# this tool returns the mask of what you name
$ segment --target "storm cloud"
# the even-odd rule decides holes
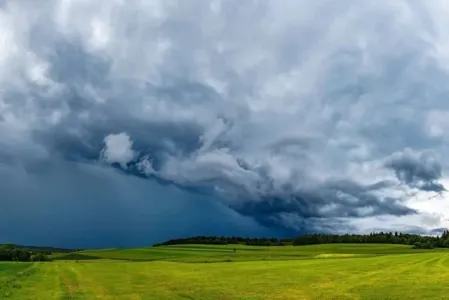
[[[438,182],[442,176],[442,167],[435,154],[429,151],[421,153],[414,152],[410,149],[406,149],[402,152],[396,153],[387,159],[386,166],[394,171],[397,178],[402,182],[412,187],[421,189],[427,191],[441,192],[446,190],[442,184]]]
[[[113,199],[123,207],[127,205],[126,195],[133,184],[142,189],[138,207],[128,213],[145,211],[145,198],[156,188],[159,194],[176,195],[172,206],[190,204],[191,214],[206,212],[224,221],[231,213],[235,217],[236,231],[260,232],[369,231],[378,228],[415,228],[417,232],[428,232],[448,225],[444,187],[448,165],[444,158],[449,148],[449,93],[448,20],[449,6],[440,1],[421,3],[410,1],[282,1],[158,0],[44,1],[0,1],[0,39],[5,46],[0,48],[0,165],[4,174],[15,173],[15,181],[0,189],[1,202],[37,203],[32,193],[21,193],[21,189],[36,173],[42,179],[34,195],[51,189],[62,207],[72,207],[77,200],[56,191],[61,188],[42,178],[56,178],[74,166],[91,166],[105,171],[94,178],[115,174],[113,180],[138,183],[118,185],[124,194],[115,191]],[[168,216],[166,222],[177,218],[154,204],[155,198],[149,197],[148,207]],[[89,199],[105,198],[102,188],[89,191]],[[78,169],[71,180],[88,176],[85,168]],[[120,220],[122,209],[111,209],[107,214]],[[220,208],[207,211],[205,202]],[[191,200],[197,197],[208,200],[199,204]],[[6,206],[6,214],[13,215],[13,206]],[[80,213],[89,206],[79,204]],[[88,183],[80,181],[79,191]],[[259,224],[249,226],[248,219]],[[142,188],[144,182],[151,188]]]

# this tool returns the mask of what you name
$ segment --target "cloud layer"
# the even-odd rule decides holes
[[[408,1],[283,1],[155,1],[68,1],[46,1],[37,5],[33,0],[1,1],[0,16],[0,39],[5,46],[0,50],[0,164],[11,170],[21,166],[31,171],[45,169],[48,161],[90,164],[106,169],[111,165],[130,175],[146,178],[148,183],[178,188],[194,195],[204,195],[246,217],[251,217],[265,226],[302,231],[366,230],[415,226],[424,233],[445,226],[447,210],[435,215],[434,207],[445,200],[444,174],[448,167],[443,155],[448,150],[449,70],[447,17],[449,6],[442,1],[423,3]]]
[[[433,152],[414,153],[411,149],[405,149],[405,151],[400,153],[396,153],[387,159],[386,166],[394,171],[397,178],[402,182],[413,188],[417,188],[426,191],[440,192],[445,191],[444,186],[438,182],[442,176],[442,168]]]

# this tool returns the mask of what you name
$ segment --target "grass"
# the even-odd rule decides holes
[[[0,263],[0,299],[4,299],[9,297],[13,292],[21,288],[21,283],[28,277],[32,276],[35,270],[34,266],[30,263],[13,263],[10,262],[6,263]]]
[[[0,263],[0,294],[0,299],[202,299],[221,299],[225,300],[242,299],[254,300],[265,299],[446,299],[449,291],[449,251],[443,249],[427,250],[414,250],[404,245],[348,244],[335,244],[294,247],[289,246],[281,247],[189,245],[131,249],[116,249],[81,251],[74,256],[60,255],[55,262],[30,264],[20,263]]]
[[[219,245],[181,245],[141,248],[135,249],[115,249],[82,251],[74,253],[59,255],[53,258],[60,260],[109,259],[139,261],[150,261],[159,260],[181,262],[218,262],[241,261],[278,260],[287,260],[308,259],[313,258],[319,255],[329,258],[338,254],[343,254],[346,256],[365,256],[427,252],[429,250],[415,250],[406,245],[366,244],[329,244],[325,245],[313,245],[296,247],[292,246],[272,246],[268,247],[260,246],[232,245],[223,246]],[[446,251],[441,249],[436,251]]]

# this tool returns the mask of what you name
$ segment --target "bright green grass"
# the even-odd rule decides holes
[[[34,266],[30,263],[15,263],[10,262],[6,263],[0,263],[0,299],[4,299],[6,298],[15,291],[21,288],[21,282],[28,277],[32,276],[35,270]]]
[[[291,260],[329,257],[336,257],[329,254],[345,254],[338,257],[349,256],[369,256],[402,253],[411,253],[428,252],[428,250],[415,250],[406,245],[366,244],[328,244],[326,245],[294,246],[272,246],[268,247],[260,246],[232,245],[223,246],[219,245],[182,245],[155,247],[132,249],[115,249],[82,251],[75,253],[57,256],[55,259],[66,260],[79,260],[100,258],[107,259],[145,261],[162,260],[182,262],[218,262],[241,261],[268,260]],[[445,251],[443,250],[432,250],[435,251]],[[236,253],[232,250],[237,249]]]
[[[322,245],[295,247],[265,247],[237,246],[237,252],[233,253],[234,246],[204,246],[192,245],[122,250],[118,249],[86,251],[80,253],[103,258],[98,260],[60,261],[33,264],[9,263],[0,264],[0,278],[20,278],[20,285],[16,288],[7,285],[8,296],[0,299],[152,299],[160,300],[171,299],[233,300],[238,299],[256,300],[263,299],[449,299],[449,250],[412,250],[409,246],[391,245],[344,244],[340,245]],[[200,260],[219,261],[230,256],[236,262],[199,263]],[[28,276],[16,277],[20,272],[31,270]],[[0,291],[5,282],[0,280]]]

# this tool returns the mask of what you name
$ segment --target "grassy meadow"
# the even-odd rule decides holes
[[[417,250],[405,245],[371,244],[327,244],[325,245],[264,247],[260,246],[242,246],[186,245],[153,247],[134,249],[110,249],[83,251],[73,253],[54,255],[53,262],[32,263],[0,262],[0,299],[208,299],[212,300],[219,299],[354,299],[449,299],[449,249]]]

